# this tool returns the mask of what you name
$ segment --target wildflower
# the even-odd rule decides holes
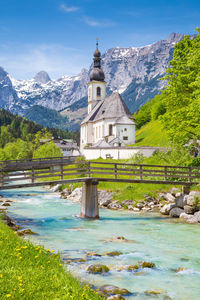
[[[57,276],[55,275],[53,275],[54,280]]]
[[[38,255],[36,255],[35,258],[38,258]]]
[[[21,281],[22,281],[22,276],[18,276],[18,280]]]
[[[52,253],[56,251],[54,250],[52,250]]]
[[[3,274],[0,274],[0,278],[4,277],[3,276]]]
[[[20,256],[19,259],[20,261],[22,258],[22,256]]]
[[[12,296],[10,295],[12,294],[7,294],[6,296],[7,298]]]

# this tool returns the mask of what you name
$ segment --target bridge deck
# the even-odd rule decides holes
[[[18,188],[39,186],[52,184],[85,182],[89,180],[96,181],[130,183],[163,184],[180,185],[190,185],[199,183],[200,179],[200,168],[194,167],[165,166],[157,165],[126,164],[122,163],[92,162],[94,161],[74,162],[64,159],[57,158],[51,160],[49,159],[33,161],[27,161],[3,162],[0,166],[1,170],[0,177],[0,190],[7,189],[14,189]]]

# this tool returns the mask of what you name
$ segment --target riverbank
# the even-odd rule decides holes
[[[114,192],[110,191],[102,190],[98,190],[99,206],[103,208],[111,209],[116,210],[127,210],[131,211],[135,213],[155,212],[159,212],[163,215],[175,218],[180,218],[181,220],[191,224],[192,223],[200,223],[200,192],[197,190],[191,190],[187,186],[180,188],[172,187],[169,192],[160,192],[157,194],[154,193],[155,196],[147,195],[141,200],[114,200]],[[62,185],[57,185],[51,189],[55,192],[61,191],[60,196],[65,199],[80,203],[82,194],[82,188],[75,188],[74,191],[71,187],[63,189]],[[133,187],[133,195],[134,193],[134,185]]]
[[[29,299],[33,300],[44,299],[69,299],[78,300],[76,299],[99,300],[103,298],[98,295],[96,291],[91,290],[88,285],[85,285],[81,283],[65,270],[63,263],[59,256],[52,251],[45,249],[41,246],[34,245],[28,241],[25,240],[17,235],[17,231],[14,231],[3,222],[4,217],[4,213],[0,213],[0,295],[0,299],[6,299],[25,300]],[[17,230],[17,226],[12,228]]]
[[[45,245],[45,248],[52,249],[60,253],[62,258],[67,264],[67,269],[76,277],[101,290],[106,285],[117,286],[122,289],[126,289],[131,292],[128,296],[123,295],[124,299],[146,300],[157,295],[158,299],[170,299],[183,300],[183,294],[186,299],[198,300],[199,291],[199,278],[200,274],[199,259],[200,247],[198,241],[199,227],[181,223],[164,216],[160,217],[158,213],[134,213],[125,209],[120,210],[100,209],[100,219],[93,221],[79,218],[80,204],[66,199],[61,199],[58,193],[49,192],[41,188],[13,190],[2,192],[4,197],[13,201],[8,208],[8,215],[20,226],[29,229],[39,234],[30,236],[30,240],[36,244]],[[108,272],[93,274],[91,268],[95,265],[104,265],[109,268]],[[155,264],[153,268],[144,267],[140,262],[149,262]]]

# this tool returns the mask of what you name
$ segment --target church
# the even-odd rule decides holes
[[[85,147],[100,148],[119,147],[135,143],[135,124],[132,116],[122,99],[119,93],[115,92],[108,96],[106,96],[106,85],[104,72],[101,68],[101,54],[98,48],[98,41],[96,45],[96,50],[94,53],[94,65],[90,75],[90,81],[88,84],[88,114],[81,124],[80,141],[80,150]]]

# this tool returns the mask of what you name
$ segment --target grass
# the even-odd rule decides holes
[[[59,300],[64,299],[76,300],[80,299],[91,300],[98,300],[103,299],[97,293],[97,292],[90,289],[88,285],[83,285],[68,272],[64,268],[59,256],[40,246],[37,246],[21,238],[0,220],[0,299],[31,300],[51,300],[55,299]]]
[[[145,125],[136,132],[136,143],[133,145],[130,146],[143,146],[162,147],[166,147],[170,146],[170,143],[168,139],[166,131],[162,128],[162,126],[161,121],[157,120],[153,121],[151,121]]]
[[[110,192],[113,192],[113,200],[119,200],[120,202],[124,200],[134,200],[137,202],[136,203],[144,199],[146,195],[154,197],[159,193],[162,192],[168,192],[175,185],[157,184],[132,183],[109,182],[99,182],[98,187],[98,189],[106,190]],[[130,161],[126,160],[119,160],[107,159],[105,160],[100,158],[92,161],[99,162],[105,162],[105,163],[109,162],[113,164],[116,162],[117,163],[131,163]],[[75,183],[71,184],[63,184],[60,190],[62,190],[66,188],[71,188],[72,190],[78,187],[81,187],[82,183]],[[155,163],[156,164],[157,163],[153,161],[153,158],[146,158],[144,162],[145,164],[149,162],[149,164]],[[113,178],[113,175],[99,175],[100,177]],[[105,164],[106,165],[102,164],[97,166],[108,167],[113,168],[114,164],[109,166]],[[129,177],[128,175],[126,176],[121,176],[121,178]],[[179,187],[180,189],[180,186],[176,186]],[[120,177],[119,175],[118,178]]]

